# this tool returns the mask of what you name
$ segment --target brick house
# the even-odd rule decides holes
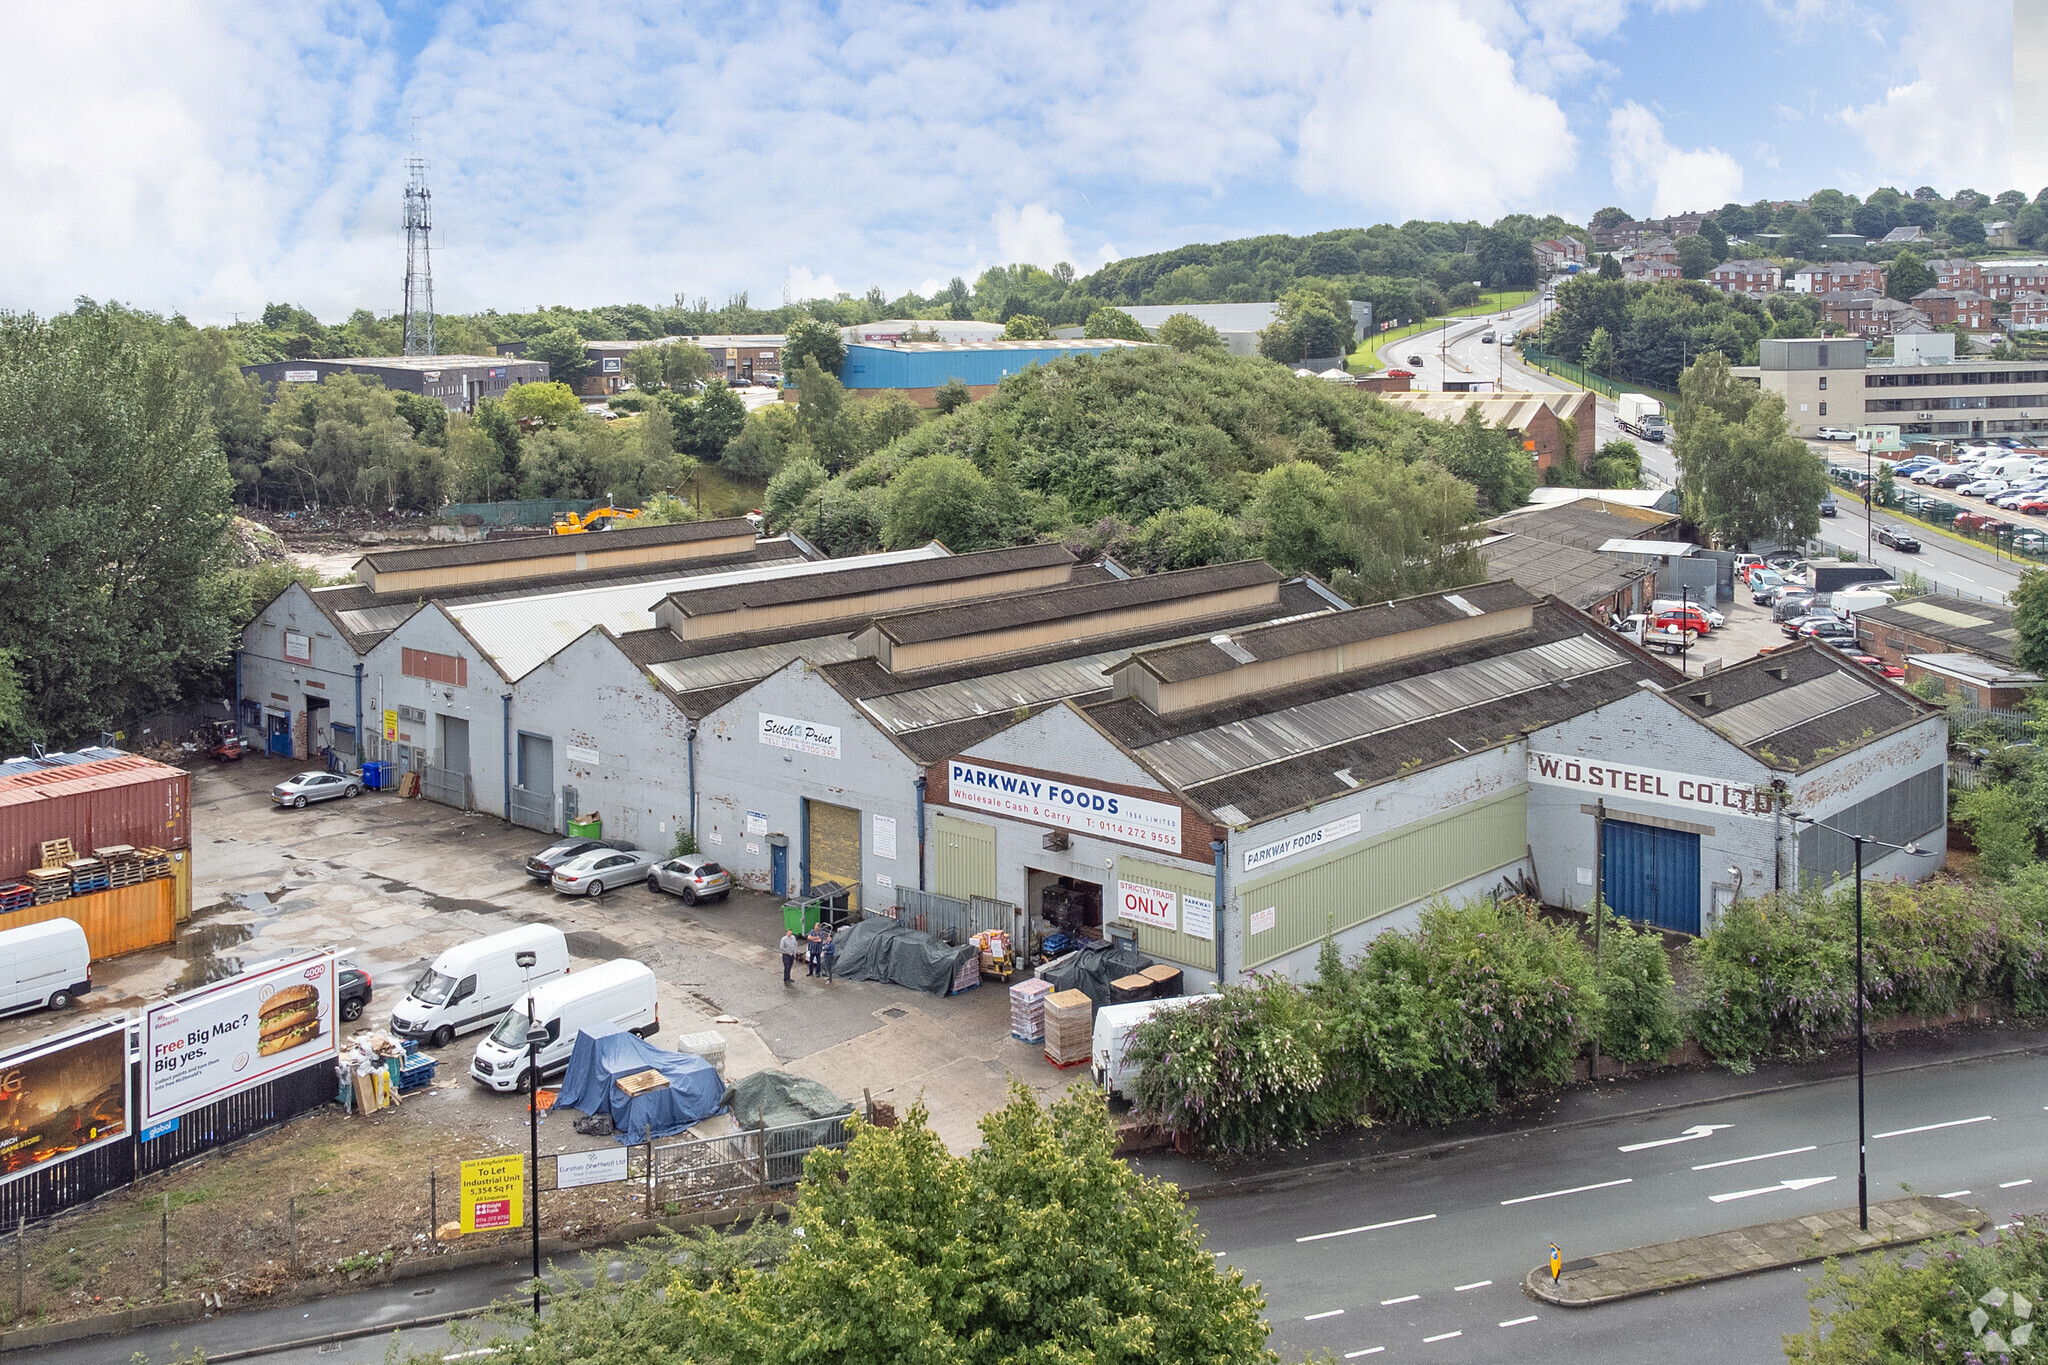
[[[1576,422],[1574,455],[1582,465],[1590,463],[1596,450],[1595,403],[1592,392],[1500,392],[1465,394],[1431,390],[1384,393],[1383,401],[1419,415],[1450,423],[1462,421],[1468,409],[1476,406],[1488,425],[1505,427],[1517,433],[1532,456],[1539,474],[1555,466],[1564,447],[1564,421]]]
[[[1935,274],[1938,288],[1948,290],[1970,289],[1984,291],[1985,283],[1983,268],[1979,263],[1965,258],[1946,257],[1927,261],[1928,268]]]
[[[1706,277],[1708,283],[1725,293],[1761,296],[1776,292],[1782,287],[1782,268],[1775,263],[1756,259],[1727,261],[1713,268]]]
[[[1654,236],[1646,239],[1638,243],[1633,252],[1633,260],[1641,261],[1667,262],[1675,265],[1678,260],[1678,252],[1671,238],[1664,236]]]
[[[1974,287],[2000,301],[2010,301],[2020,293],[2032,290],[2048,290],[2048,260],[2034,259],[1984,263],[1979,266],[1980,277]]]
[[[1539,268],[1553,272],[1560,271],[1573,264],[1583,266],[1587,259],[1585,245],[1574,237],[1546,239],[1535,243],[1533,248]]]
[[[1676,263],[1653,259],[1638,259],[1622,264],[1623,279],[1633,281],[1648,281],[1677,280],[1682,278],[1682,271]]]
[[[1800,293],[1825,294],[1853,290],[1869,290],[1882,293],[1886,285],[1886,270],[1881,266],[1862,261],[1810,266],[1795,273],[1792,288]]]
[[[1865,652],[1907,669],[1909,656],[1968,655],[2008,670],[2017,669],[2012,607],[1962,598],[1920,598],[1857,613],[1858,643]]]
[[[1932,325],[1941,326],[1959,323],[1973,330],[1988,330],[1995,326],[1991,299],[1973,289],[1935,288],[1921,291],[1912,298],[1912,305],[1925,314]]]
[[[2012,299],[2010,326],[2015,331],[2025,330],[2029,331],[2048,330],[2048,292],[2028,291],[2017,295]]]
[[[1924,329],[1932,325],[1927,314],[1909,304],[1898,302],[1870,289],[1855,289],[1822,294],[1820,300],[1826,322],[1850,335],[1873,338],[1889,337],[1909,329]]]

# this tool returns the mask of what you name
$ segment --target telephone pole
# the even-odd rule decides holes
[[[430,193],[426,181],[427,161],[415,155],[407,160],[408,180],[404,193],[404,221],[406,237],[406,271],[404,283],[403,351],[406,356],[430,356],[435,354],[433,293],[430,245]]]

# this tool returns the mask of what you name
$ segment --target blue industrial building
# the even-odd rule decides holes
[[[993,390],[1003,378],[1036,364],[1044,364],[1073,356],[1097,354],[1147,344],[1111,339],[1071,340],[994,341],[957,343],[927,342],[848,345],[840,378],[849,390],[900,390],[922,405],[931,406],[936,389],[953,380],[958,379],[977,397]]]

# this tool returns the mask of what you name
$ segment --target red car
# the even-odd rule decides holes
[[[1711,622],[1701,609],[1694,607],[1681,607],[1659,612],[1654,621],[1654,628],[1658,630],[1672,630],[1685,631],[1703,635],[1711,632]]]
[[[2014,510],[2027,515],[2042,515],[2048,512],[2048,494],[2036,494],[2016,504]]]
[[[1867,655],[1857,655],[1852,659],[1855,663],[1889,679],[1898,679],[1905,677],[1905,672],[1902,668],[1888,663],[1879,657]]]

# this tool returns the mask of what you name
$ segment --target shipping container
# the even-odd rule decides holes
[[[72,919],[84,927],[94,961],[173,942],[176,935],[178,884],[174,878],[159,878],[147,882],[73,897],[0,915],[0,929],[12,929],[60,918]]]
[[[190,848],[190,774],[133,754],[111,759],[0,777],[0,880],[12,880],[41,863],[40,844],[46,840],[68,838],[80,858],[95,849],[121,844],[179,849]]]

